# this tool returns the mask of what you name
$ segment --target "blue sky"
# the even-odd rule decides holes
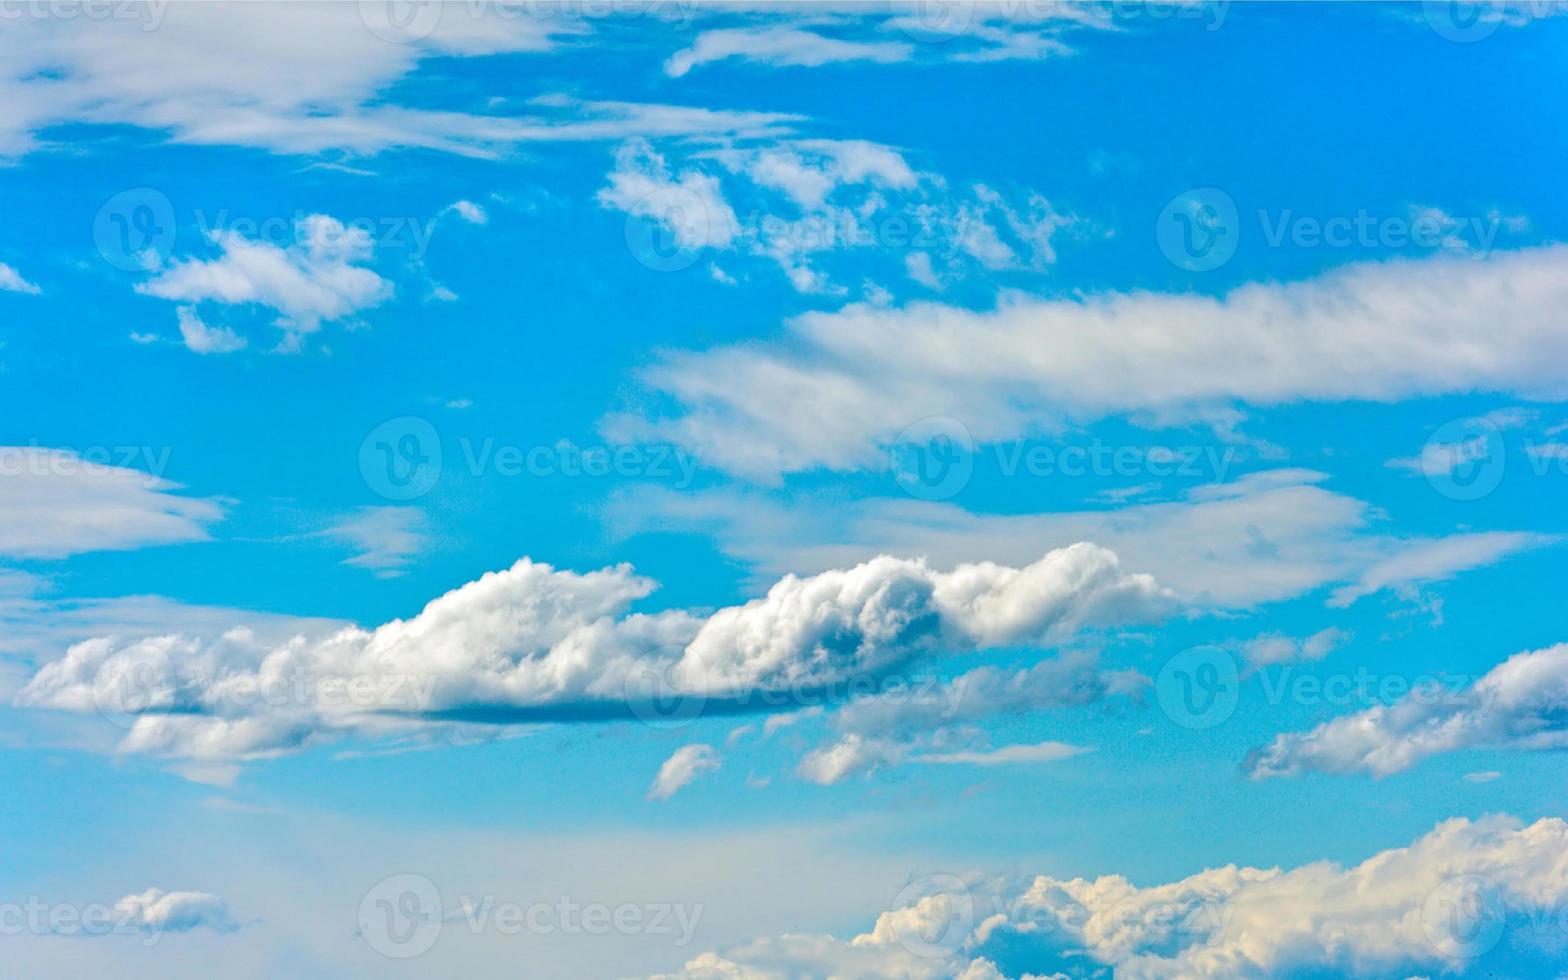
[[[44,4],[7,7],[0,35],[0,419],[0,833],[0,931],[26,975],[916,977],[1543,976],[1561,972],[1568,805],[1555,769],[1568,736],[1568,652],[1551,597],[1563,581],[1568,269],[1560,4],[882,4],[760,8],[658,1],[646,4]]]

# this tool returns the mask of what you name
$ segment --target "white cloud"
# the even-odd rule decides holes
[[[247,342],[230,329],[210,327],[201,320],[193,308],[182,307],[177,310],[177,317],[182,338],[187,349],[197,354],[230,353],[244,348]]]
[[[477,225],[488,224],[488,215],[482,206],[464,199],[455,202],[447,209],[456,214],[466,222]]]
[[[1139,888],[1120,876],[1062,879],[1043,875],[1023,880],[930,876],[930,888],[902,893],[907,901],[880,914],[871,930],[846,941],[829,936],[792,934],[763,939],[693,958],[678,978],[773,978],[799,975],[921,978],[1002,976],[995,964],[1005,961],[1027,975],[1083,975],[1106,968],[1131,980],[1190,980],[1325,975],[1364,977],[1408,976],[1415,971],[1484,974],[1481,941],[1499,927],[1496,948],[1521,975],[1550,976],[1560,944],[1554,912],[1568,896],[1568,824],[1549,817],[1526,827],[1510,816],[1445,821],[1407,847],[1384,851],[1353,867],[1320,861],[1285,871],[1226,865],[1167,884]]]
[[[200,928],[222,933],[234,932],[241,927],[233,918],[224,899],[214,894],[190,891],[167,892],[156,888],[150,888],[143,892],[126,896],[115,904],[116,922],[131,925],[143,931],[156,933],[187,932]]]
[[[690,744],[677,749],[662,765],[647,793],[647,799],[660,801],[669,799],[676,793],[701,775],[717,771],[721,765],[721,758],[712,746],[704,744]]]
[[[1243,653],[1248,663],[1256,668],[1276,664],[1320,660],[1349,640],[1349,634],[1335,627],[1329,627],[1301,639],[1277,633],[1266,634],[1254,638],[1243,644]]]
[[[927,302],[891,309],[860,304],[796,317],[783,343],[734,345],[672,356],[645,372],[645,383],[681,406],[670,417],[611,416],[603,427],[614,436],[672,442],[699,451],[716,466],[753,479],[822,467],[843,470],[879,466],[896,434],[922,417],[947,416],[961,420],[980,443],[1031,436],[1063,422],[1129,414],[1154,419],[1195,418],[1236,403],[1268,405],[1306,401],[1389,400],[1474,391],[1508,392],[1546,399],[1568,395],[1554,365],[1568,357],[1568,331],[1557,312],[1568,300],[1568,246],[1553,246],[1467,258],[1449,256],[1352,264],[1302,282],[1245,284],[1220,297],[1134,292],[1051,300],[1008,295],[994,311],[978,312]]]
[[[940,290],[944,286],[935,272],[930,254],[926,252],[913,252],[905,257],[906,271],[912,280],[933,290]]]
[[[34,295],[41,293],[40,287],[22,277],[18,271],[4,262],[0,262],[0,291],[8,291]]]
[[[739,222],[723,195],[715,178],[695,170],[686,170],[677,177],[672,175],[664,158],[644,139],[623,144],[616,152],[616,167],[609,176],[610,184],[598,193],[600,205],[654,221],[662,226],[673,236],[677,247],[691,249],[727,247],[738,232]]]
[[[665,73],[672,77],[684,76],[695,67],[732,58],[765,65],[815,67],[831,63],[864,61],[880,63],[907,61],[914,53],[910,43],[885,41],[865,42],[834,39],[808,30],[777,24],[761,27],[708,30],[699,34],[690,47],[677,52],[669,58],[664,67]]]
[[[849,291],[822,265],[832,256],[854,249],[874,249],[883,254],[912,248],[905,271],[934,275],[928,250],[940,251],[948,272],[955,276],[974,269],[1043,270],[1057,259],[1052,236],[1077,224],[1077,218],[1060,212],[1037,193],[1024,193],[1017,202],[980,184],[952,193],[943,178],[915,170],[898,149],[866,141],[774,137],[764,144],[732,141],[718,148],[672,141],[656,150],[648,140],[630,141],[619,149],[609,185],[598,194],[601,205],[654,220],[668,230],[694,263],[699,249],[730,250],[775,264],[798,292],[844,296]],[[890,304],[891,296],[877,289],[867,290],[874,307]],[[727,272],[714,278],[732,282]]]
[[[1147,576],[1122,572],[1113,553],[1081,543],[1055,552],[1020,570],[985,563],[937,573],[924,562],[881,557],[849,569],[782,578],[763,597],[704,616],[682,610],[636,615],[627,610],[655,587],[623,565],[581,575],[525,560],[437,598],[411,619],[270,643],[241,627],[213,637],[172,634],[131,641],[105,636],[74,644],[63,657],[42,667],[15,699],[21,705],[77,712],[111,711],[129,717],[122,751],[210,760],[266,756],[341,734],[373,736],[462,721],[551,720],[631,714],[674,696],[700,709],[707,699],[744,699],[760,693],[814,690],[862,676],[877,676],[923,657],[999,644],[1058,643],[1084,628],[1156,617],[1165,612],[1169,596]],[[137,687],[127,694],[114,681],[136,677]]]
[[[1404,543],[1392,554],[1367,568],[1354,583],[1335,589],[1328,600],[1331,607],[1346,607],[1363,597],[1387,589],[1406,599],[1417,597],[1418,586],[1450,579],[1461,572],[1492,564],[1519,552],[1556,543],[1559,539],[1549,535],[1520,532],[1483,532]]]
[[[306,217],[296,230],[296,244],[286,248],[226,231],[214,232],[212,241],[224,254],[213,260],[188,259],[174,262],[137,287],[138,292],[181,303],[209,301],[231,306],[255,304],[279,313],[276,325],[285,331],[284,349],[297,349],[302,335],[317,332],[322,321],[339,320],[384,302],[392,293],[392,284],[362,264],[371,257],[373,247],[368,233],[323,214]],[[213,331],[201,325],[193,313],[181,313],[181,328],[188,346],[199,352],[230,350],[240,341],[229,330]]]
[[[133,549],[147,546],[206,540],[208,527],[223,515],[217,501],[176,495],[179,486],[147,471],[129,468],[135,464],[158,470],[167,459],[149,448],[79,455],[66,449],[0,446],[0,557],[57,559],[84,552]]]
[[[428,543],[425,533],[426,514],[417,507],[386,506],[364,508],[321,532],[323,536],[358,548],[358,553],[346,560],[345,564],[370,570],[380,577],[393,577],[401,574]]]
[[[832,716],[840,737],[807,753],[796,770],[806,780],[827,786],[863,772],[910,762],[985,762],[992,754],[979,745],[975,722],[1000,714],[1022,714],[1095,703],[1119,694],[1137,696],[1151,682],[1137,671],[1101,670],[1094,655],[1068,654],[1011,672],[984,665],[944,682],[930,681],[905,684],[880,694],[853,699]],[[1030,752],[1054,750],[1012,747],[1000,750],[993,761],[1023,761]]]
[[[985,766],[1006,764],[1052,762],[1067,759],[1091,751],[1084,747],[1056,741],[1048,741],[1034,744],[1011,745],[991,750],[976,750],[926,754],[912,759],[916,763],[980,765]]]
[[[1308,731],[1278,735],[1269,745],[1253,752],[1247,762],[1247,770],[1255,778],[1296,775],[1304,772],[1365,773],[1380,777],[1400,772],[1433,755],[1465,749],[1550,749],[1568,746],[1568,643],[1541,650],[1516,654],[1466,687],[1438,685],[1415,689],[1403,700],[1390,705],[1380,705],[1326,722]]]
[[[1040,550],[1079,541],[1094,541],[1118,554],[1128,567],[1146,571],[1194,607],[1244,608],[1303,595],[1329,584],[1351,582],[1354,592],[1440,578],[1500,558],[1539,539],[1506,532],[1411,541],[1376,533],[1381,514],[1369,503],[1324,487],[1328,475],[1299,468],[1255,472],[1227,482],[1197,486],[1181,499],[1078,512],[1005,514],[977,514],[954,504],[891,497],[845,501],[722,491],[688,493],[642,490],[615,498],[606,515],[618,534],[634,534],[652,528],[684,528],[713,534],[723,552],[769,575],[834,567],[879,554],[921,554],[943,566],[985,558],[1021,564]],[[1200,469],[1222,474],[1223,459],[1201,464]]]

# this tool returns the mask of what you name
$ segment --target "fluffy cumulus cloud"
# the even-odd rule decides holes
[[[1112,415],[1193,420],[1236,403],[1265,406],[1304,401],[1378,400],[1477,391],[1506,392],[1554,400],[1568,393],[1553,366],[1568,356],[1568,331],[1557,312],[1568,299],[1568,246],[1547,246],[1474,258],[1448,256],[1352,264],[1302,282],[1247,284],[1219,297],[1141,292],[1101,294],[1069,299],[1005,298],[996,309],[981,312],[933,303],[887,308],[862,304],[794,318],[783,343],[738,346],[674,355],[646,372],[645,383],[679,405],[668,417],[612,416],[606,430],[630,437],[672,441],[703,452],[706,460],[738,474],[766,478],[812,468],[853,469],[883,465],[888,445],[913,422],[936,415],[957,418],[981,443],[1039,434],[1067,420],[1086,421]]]
[[[121,923],[129,923],[145,933],[186,932],[201,928],[220,933],[235,932],[240,926],[231,915],[226,900],[216,894],[191,891],[164,891],[153,887],[143,892],[126,896],[114,904]]]
[[[131,549],[153,545],[206,540],[208,526],[222,517],[222,505],[212,500],[179,495],[180,486],[153,474],[166,460],[152,448],[126,448],[79,454],[70,450],[35,447],[0,447],[0,557],[23,559],[57,559],[84,552]]]
[[[704,744],[692,744],[677,749],[662,765],[647,793],[647,799],[659,801],[668,799],[701,775],[717,771],[721,765],[721,757],[712,746]]]
[[[175,261],[136,288],[141,293],[184,304],[210,302],[226,306],[257,306],[276,313],[275,325],[284,331],[283,349],[297,349],[303,335],[317,331],[323,321],[341,320],[384,302],[392,293],[392,284],[365,265],[374,251],[369,233],[325,215],[312,215],[300,221],[294,245],[283,247],[266,241],[253,241],[233,231],[215,231],[211,242],[223,253],[215,260],[188,259]],[[181,330],[188,347],[200,353],[227,352],[244,344],[232,331],[206,327],[187,306],[180,311]]]
[[[1377,706],[1326,722],[1308,731],[1282,734],[1250,755],[1246,767],[1253,777],[1288,776],[1306,772],[1359,773],[1384,776],[1404,770],[1433,755],[1471,748],[1552,749],[1568,746],[1568,643],[1541,650],[1516,654],[1465,687],[1435,684],[1415,690],[1398,703]]]
[[[846,941],[829,936],[789,934],[695,957],[678,976],[687,980],[784,978],[803,975],[875,977],[965,978],[1114,976],[1150,980],[1319,976],[1385,977],[1431,974],[1548,976],[1561,953],[1557,911],[1568,897],[1568,823],[1548,818],[1527,826],[1508,816],[1442,823],[1408,846],[1384,851],[1353,867],[1323,861],[1288,870],[1224,866],[1167,884],[1140,888],[1121,876],[1063,879],[1043,875],[1016,881],[934,874],[911,884],[869,930]]]
[[[334,734],[382,735],[434,724],[633,716],[672,699],[700,707],[708,701],[741,702],[758,694],[818,690],[857,679],[872,678],[942,652],[1007,644],[1059,642],[1083,628],[1160,616],[1171,597],[1147,575],[1124,572],[1113,552],[1083,543],[1051,552],[1025,568],[969,564],[941,573],[922,561],[880,557],[853,567],[780,580],[763,597],[702,616],[683,610],[636,614],[629,607],[650,594],[655,584],[623,565],[579,575],[525,559],[433,600],[417,616],[369,629],[351,627],[267,644],[243,627],[210,637],[176,634],[128,639],[106,635],[76,644],[37,672],[15,699],[24,706],[102,714],[129,726],[120,750],[206,760],[273,755]]]

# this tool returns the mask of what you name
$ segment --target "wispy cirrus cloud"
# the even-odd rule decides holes
[[[1218,297],[1129,291],[1058,300],[1013,295],[989,312],[923,302],[892,309],[863,304],[796,317],[778,343],[725,346],[671,356],[644,372],[645,385],[677,406],[669,415],[615,414],[605,419],[604,431],[623,438],[674,441],[736,475],[762,480],[812,469],[853,470],[879,465],[896,434],[923,417],[955,417],[981,442],[1027,437],[1064,424],[1113,416],[1192,420],[1236,404],[1266,406],[1308,401],[1394,400],[1464,392],[1503,392],[1550,400],[1568,395],[1560,376],[1549,367],[1568,356],[1568,332],[1557,313],[1568,300],[1568,246],[1546,246],[1474,258],[1448,256],[1351,264],[1301,282],[1247,284]]]

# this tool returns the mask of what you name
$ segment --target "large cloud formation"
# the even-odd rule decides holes
[[[371,628],[349,627],[267,645],[243,627],[210,639],[178,633],[128,640],[106,635],[79,643],[40,670],[16,697],[21,705],[102,714],[129,726],[120,750],[203,760],[274,755],[334,733],[385,734],[434,722],[467,723],[643,716],[669,701],[742,708],[752,696],[814,690],[879,678],[936,652],[1065,639],[1083,627],[1149,619],[1164,612],[1171,597],[1147,575],[1125,573],[1112,551],[1077,543],[1020,569],[982,562],[939,573],[922,561],[879,557],[854,567],[779,580],[763,597],[704,616],[681,610],[630,612],[656,585],[624,565],[578,574],[525,559],[437,598],[415,617]]]
[[[1247,771],[1254,777],[1288,776],[1310,771],[1333,773],[1364,773],[1381,777],[1405,770],[1431,755],[1468,748],[1548,749],[1568,746],[1568,644],[1559,644],[1542,650],[1515,654],[1462,690],[1440,685],[1417,690],[1396,704],[1377,706],[1321,724],[1309,731],[1282,734],[1248,758]]]
[[[1029,436],[1068,421],[1142,412],[1151,418],[1202,417],[1237,403],[1262,406],[1301,401],[1381,400],[1481,391],[1559,398],[1565,391],[1558,365],[1568,356],[1568,329],[1559,313],[1568,302],[1568,246],[1547,246],[1475,258],[1449,256],[1352,264],[1302,282],[1245,284],[1220,297],[1131,291],[1065,299],[1013,297],[987,313],[927,302],[894,309],[862,304],[796,318],[783,345],[730,345],[676,356],[648,372],[647,382],[679,406],[666,418],[611,417],[605,428],[614,435],[670,441],[702,451],[704,459],[738,474],[762,478],[820,467],[843,470],[885,465],[885,448],[910,424],[934,415],[957,418],[982,442]]]
[[[1080,977],[1113,975],[1134,980],[1322,976],[1387,977],[1426,971],[1468,975],[1543,976],[1561,958],[1563,941],[1557,911],[1568,897],[1568,822],[1546,818],[1526,827],[1509,816],[1445,821],[1407,847],[1384,851],[1351,868],[1324,861],[1286,871],[1225,865],[1172,883],[1142,888],[1119,876],[1065,880],[1041,875],[1020,882],[932,875],[906,889],[870,930],[846,942],[830,936],[784,935],[693,958],[677,977],[686,980],[772,980],[803,975],[920,978]]]

